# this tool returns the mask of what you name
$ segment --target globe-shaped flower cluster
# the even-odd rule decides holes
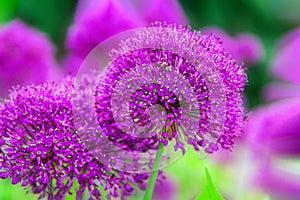
[[[198,32],[186,27],[158,22],[149,28],[137,30],[129,38],[122,41],[119,46],[110,52],[110,61],[107,68],[103,71],[96,87],[95,98],[95,107],[98,121],[104,134],[116,145],[125,150],[144,152],[150,149],[156,149],[159,142],[168,145],[169,141],[175,140],[174,149],[181,149],[184,154],[186,150],[185,143],[190,144],[198,151],[204,149],[206,153],[212,153],[221,148],[230,150],[234,143],[234,138],[240,135],[244,122],[244,112],[242,103],[244,87],[246,83],[246,77],[244,67],[238,64],[222,47],[219,39],[213,36],[205,36]]]
[[[148,178],[148,174],[131,174],[124,172],[118,172],[113,170],[108,166],[102,163],[89,152],[79,136],[84,133],[84,129],[75,129],[74,122],[74,117],[71,99],[74,93],[74,80],[69,77],[61,84],[57,84],[51,81],[41,85],[34,85],[16,88],[11,93],[9,99],[1,103],[0,111],[0,178],[11,178],[13,184],[21,183],[22,186],[26,186],[34,193],[40,194],[38,198],[43,199],[46,195],[48,199],[64,199],[66,194],[71,193],[71,187],[77,185],[76,194],[76,198],[80,199],[84,191],[88,189],[91,199],[101,199],[100,195],[99,186],[103,187],[109,191],[109,195],[114,197],[130,195],[133,189],[132,183],[143,188],[145,184],[144,181]]]

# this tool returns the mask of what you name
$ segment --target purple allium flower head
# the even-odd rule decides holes
[[[83,0],[79,2],[76,14],[73,25],[69,28],[66,45],[68,50],[70,51],[71,57],[78,57],[77,59],[81,60],[80,64],[90,51],[100,43],[109,37],[120,32],[130,29],[142,26],[143,24],[142,20],[138,17],[133,8],[132,8],[125,3],[125,1],[109,0],[89,0],[87,1]],[[69,71],[76,73],[79,67],[73,65],[77,63],[72,62],[67,58],[66,64],[69,64],[73,66],[67,66]]]
[[[35,83],[39,83],[48,79],[49,78],[57,78],[57,65],[55,61],[55,54],[54,47],[46,36],[40,32],[27,26],[26,24],[19,20],[15,20],[1,27],[0,28],[0,96],[8,95],[8,90],[13,86],[18,84],[22,85]]]
[[[147,23],[148,24],[152,23],[156,21],[165,21],[169,23],[186,24],[188,24],[188,21],[182,8],[178,0],[132,0],[135,5],[137,6],[137,10],[139,14]]]
[[[244,62],[248,64],[255,64],[259,62],[263,59],[264,55],[264,50],[261,42],[255,35],[248,33],[240,33],[237,35],[233,37],[228,35],[225,31],[217,27],[206,27],[202,29],[202,30],[204,34],[214,34],[219,37],[220,37],[223,42],[224,48],[228,50],[237,60],[239,63]]]
[[[50,199],[64,199],[65,195],[71,192],[70,190],[76,180],[79,185],[76,192],[76,199],[80,199],[84,191],[88,190],[91,199],[100,199],[99,186],[103,187],[109,191],[109,196],[117,197],[121,195],[126,196],[130,195],[134,188],[128,183],[133,183],[143,188],[144,183],[148,177],[148,174],[131,174],[124,172],[119,172],[104,164],[93,156],[86,148],[80,135],[85,134],[89,127],[83,127],[75,130],[73,110],[71,99],[74,94],[73,78],[67,77],[63,83],[59,85],[51,81],[40,85],[33,85],[14,89],[11,93],[8,99],[3,101],[0,105],[0,178],[11,178],[13,184],[19,183],[23,186],[27,187],[34,193],[40,194],[40,199],[46,196]],[[106,146],[98,146],[98,152]]]
[[[67,193],[72,183],[72,176],[67,176],[72,173],[72,167],[67,163],[74,158],[74,151],[78,145],[73,146],[76,140],[72,131],[72,113],[69,99],[71,93],[64,91],[51,81],[42,85],[32,86],[15,89],[10,95],[10,100],[5,100],[1,107],[0,134],[4,142],[1,143],[1,150],[4,152],[7,159],[1,168],[1,178],[5,178],[10,175],[13,185],[20,182],[22,186],[31,186],[33,193],[41,193],[40,198],[42,198],[51,191],[50,183],[55,180],[59,188],[51,188],[55,191],[54,196],[58,196]]]
[[[231,149],[233,145],[235,137],[240,135],[244,122],[244,113],[242,103],[242,94],[246,81],[246,76],[243,66],[237,64],[223,48],[217,38],[213,36],[205,36],[187,27],[158,22],[151,27],[139,30],[128,39],[121,42],[119,47],[111,52],[111,62],[102,75],[97,85],[95,102],[96,106],[97,118],[104,134],[115,144],[126,150],[140,151],[142,152],[157,148],[158,141],[162,142],[167,146],[169,142],[175,141],[174,150],[181,149],[184,154],[186,149],[184,142],[192,145],[197,150],[204,149],[208,153],[213,153],[220,148]]]

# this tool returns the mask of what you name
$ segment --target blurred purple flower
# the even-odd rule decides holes
[[[67,71],[71,72],[76,73],[80,66],[77,64],[80,64],[91,50],[103,41],[108,38],[116,34],[126,30],[143,26],[143,21],[137,14],[133,8],[126,4],[126,1],[110,0],[80,0],[78,5],[76,14],[73,23],[69,29],[67,37],[66,46],[70,53],[69,58],[66,58]],[[78,62],[73,62],[74,57]]]
[[[270,83],[263,87],[262,94],[265,100],[273,101],[272,100],[294,97],[300,97],[300,84],[298,84],[287,82],[273,81],[275,82]]]
[[[259,152],[268,154],[266,156],[272,155],[295,156],[300,156],[300,98],[291,98],[274,103],[268,106],[263,107],[254,111],[249,117],[249,121],[247,127],[248,136],[257,148]]]
[[[0,96],[4,96],[8,94],[8,90],[13,86],[18,84],[22,85],[42,82],[50,78],[54,79],[58,79],[58,69],[55,60],[55,51],[54,47],[49,40],[46,35],[30,27],[21,21],[15,20],[1,27],[0,28]]]
[[[270,73],[276,78],[278,78],[285,82],[277,81],[266,86],[263,91],[263,95],[266,100],[271,100],[289,97],[293,97],[300,96],[300,68],[298,52],[300,51],[300,28],[297,28],[286,35],[279,41],[278,46],[277,52],[270,66]]]
[[[92,127],[75,129],[74,122],[74,117],[71,103],[71,99],[74,93],[74,89],[73,80],[68,76],[63,83],[59,85],[50,81],[40,85],[33,85],[14,89],[11,93],[8,99],[3,101],[0,105],[0,178],[6,178],[10,177],[13,184],[21,183],[22,186],[27,187],[34,193],[40,194],[39,199],[43,199],[46,195],[48,199],[64,199],[65,195],[69,193],[75,180],[79,185],[76,192],[76,199],[80,199],[85,190],[89,191],[90,199],[101,199],[100,194],[99,187],[103,187],[109,191],[109,196],[116,197],[121,195],[124,197],[132,194],[133,188],[129,183],[133,183],[139,187],[143,187],[149,174],[131,174],[124,172],[115,171],[94,157],[86,148],[80,136]],[[101,148],[106,148],[106,145],[100,145],[97,150],[101,152]]]
[[[181,7],[180,3],[176,0],[132,0],[134,4],[135,4],[140,16],[145,20],[148,25],[156,21],[165,21],[169,23],[174,23],[186,25],[188,24],[187,16],[186,18],[184,11]]]
[[[229,150],[233,147],[234,139],[241,134],[244,123],[244,112],[242,98],[243,88],[246,82],[246,74],[242,65],[237,65],[235,60],[231,59],[220,44],[218,39],[213,36],[209,37],[192,30],[188,27],[158,22],[148,29],[139,32],[138,36],[132,38],[121,45],[119,49],[114,51],[111,62],[97,86],[96,95],[96,110],[99,123],[103,130],[104,134],[108,136],[110,140],[126,149],[131,149],[144,152],[152,148],[156,149],[158,140],[162,142],[167,146],[169,140],[175,139],[176,143],[174,149],[181,149],[184,153],[185,147],[181,138],[185,138],[187,142],[199,151],[203,149],[208,153],[213,153],[221,148]]]
[[[275,170],[269,167],[265,167],[265,168],[260,169],[258,173],[257,182],[256,182],[258,186],[261,186],[269,192],[272,199],[273,200],[299,200],[300,188],[300,176],[292,173],[290,173],[284,170]]]
[[[79,69],[85,58],[84,56],[74,53],[70,54],[67,55],[67,56],[63,58],[63,64],[65,68],[65,73],[70,73],[74,75],[76,75]]]
[[[245,62],[246,63],[251,65],[252,64],[256,64],[260,62],[263,58],[264,56],[264,49],[262,44],[260,40],[254,35],[250,33],[239,33],[238,35],[234,36],[229,36],[225,31],[220,28],[212,26],[207,26],[209,27],[204,27],[201,31],[205,34],[214,34],[218,37],[220,37],[223,42],[224,48],[235,58],[236,58],[239,63]]]
[[[285,43],[286,44],[279,46],[282,47],[278,50],[277,54],[271,64],[270,71],[274,76],[288,81],[300,84],[300,68],[297,51],[298,52],[300,48],[300,33],[298,29],[294,30],[282,39]]]
[[[161,181],[157,181],[154,188],[153,195],[153,199],[158,200],[172,200],[176,199],[176,196],[177,186],[173,179],[167,178],[165,178],[165,179]]]
[[[271,191],[276,191],[277,195],[284,195],[286,199],[297,199],[300,189],[300,182],[295,181],[297,176],[281,170],[277,169],[276,164],[272,163],[277,159],[284,158],[288,159],[291,158],[300,158],[300,98],[291,98],[274,103],[268,106],[262,107],[254,111],[249,115],[249,122],[246,129],[246,133],[253,153],[259,164],[258,176],[256,178],[259,185]],[[295,198],[288,198],[291,196]],[[298,190],[294,189],[298,187]]]
[[[78,4],[76,13],[73,24],[69,29],[67,39],[66,46],[70,53],[64,60],[68,72],[76,73],[82,62],[90,51],[104,40],[116,34],[133,28],[142,27],[146,24],[150,25],[150,23],[157,21],[161,21],[174,22],[180,24],[187,24],[187,19],[177,0],[164,0],[166,1],[158,0],[153,1],[147,0],[126,0],[122,1],[114,0],[103,0],[99,1],[95,0],[80,0]]]

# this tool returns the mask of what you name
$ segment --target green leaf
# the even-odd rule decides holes
[[[207,169],[206,170],[206,176],[207,182],[200,194],[196,197],[196,200],[224,200],[224,199],[220,193],[219,193],[214,185]]]

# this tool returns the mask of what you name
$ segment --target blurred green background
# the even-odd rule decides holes
[[[253,108],[264,103],[260,96],[261,88],[272,79],[268,74],[267,69],[274,52],[277,42],[286,32],[299,25],[300,21],[300,15],[297,10],[300,6],[300,1],[296,0],[189,0],[179,0],[190,21],[191,26],[196,30],[208,25],[215,25],[221,27],[229,33],[233,35],[240,32],[250,32],[255,34],[263,43],[265,50],[265,59],[255,66],[249,68],[247,73],[248,75],[249,85],[246,90],[249,108]],[[178,188],[178,199],[188,199],[197,195],[203,186],[205,178],[205,167],[209,168],[213,179],[216,185],[226,198],[227,194],[235,193],[235,199],[247,200],[268,199],[268,195],[259,190],[250,190],[239,185],[239,181],[243,181],[247,175],[247,169],[251,167],[251,160],[246,160],[251,156],[243,156],[249,153],[241,149],[236,149],[240,154],[236,156],[246,159],[239,163],[232,163],[228,166],[224,166],[215,161],[219,159],[199,158],[196,152],[190,151],[180,160],[164,170],[177,182]],[[21,18],[29,24],[47,33],[57,48],[57,59],[60,59],[65,53],[64,44],[67,28],[72,22],[73,17],[77,2],[73,0],[3,0],[0,3],[0,22],[4,23],[14,18]],[[18,185],[12,186],[8,180],[0,180],[0,200],[33,199],[37,197],[31,194],[25,195],[26,191]],[[73,199],[73,197],[68,197],[68,199]],[[136,196],[131,199],[137,198]]]

